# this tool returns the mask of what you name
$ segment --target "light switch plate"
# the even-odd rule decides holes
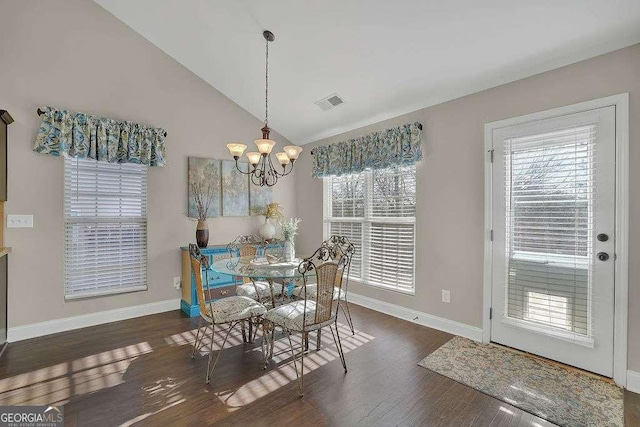
[[[33,215],[7,215],[7,228],[33,228]]]

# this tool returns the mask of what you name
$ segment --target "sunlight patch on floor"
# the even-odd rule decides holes
[[[150,385],[143,387],[143,389],[148,395],[150,402],[146,405],[163,405],[156,410],[147,412],[121,424],[121,427],[133,425],[142,421],[149,417],[176,406],[186,401],[186,399],[179,391],[180,387],[184,385],[187,381],[176,382],[175,378],[170,377],[157,381]]]
[[[124,374],[132,362],[139,356],[154,351],[147,341],[136,344],[107,351],[89,356],[66,363],[59,364],[0,380],[0,405],[39,405],[66,404],[72,396],[90,393],[106,388],[112,387],[122,383]]]
[[[509,409],[502,406],[501,407],[500,405],[499,410],[506,413],[510,415],[514,415],[514,412],[510,410]]]
[[[198,329],[191,330],[169,336],[165,338],[165,342],[169,345],[176,345],[180,346],[185,345],[192,345],[195,341]],[[239,326],[235,326],[229,336],[225,345],[225,349],[243,344],[241,329]],[[216,327],[213,348],[214,352],[221,349],[224,338],[228,330],[228,326],[226,327]],[[202,328],[200,335],[204,334],[203,344],[199,354],[208,356],[209,350],[211,331],[210,327],[206,329]]]
[[[290,383],[298,381],[291,357],[291,351],[288,339],[283,337],[275,341],[273,363],[280,365],[258,378],[245,384],[234,391],[227,391],[215,393],[218,397],[230,410],[245,406]],[[311,335],[309,341],[309,350],[304,359],[304,369],[305,375],[334,360],[339,359],[339,355],[328,328],[322,334],[322,343],[320,351],[315,351],[315,334]],[[346,325],[338,324],[343,348],[346,355],[347,366],[349,366],[348,353],[364,345],[375,338],[371,335],[358,331],[352,337],[350,329]],[[295,353],[299,352],[301,348],[301,335],[293,335],[292,339]],[[300,370],[300,358],[297,358],[298,370]],[[336,364],[336,369],[342,370],[341,364]],[[259,347],[251,351],[261,351]]]
[[[552,402],[551,400],[540,393],[537,393],[536,391],[526,387],[519,387],[515,385],[511,384],[510,387],[512,389],[517,390],[530,396],[536,399],[541,400],[547,402]]]

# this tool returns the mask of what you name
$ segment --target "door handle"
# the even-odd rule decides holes
[[[597,255],[597,258],[601,261],[607,261],[609,259],[609,255],[607,253],[603,252],[599,252]]]

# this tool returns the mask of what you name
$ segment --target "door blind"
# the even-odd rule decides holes
[[[64,207],[65,229],[65,299],[81,298],[147,289],[147,166],[135,164],[113,164],[87,159],[65,158],[65,196]]]
[[[506,238],[506,278],[505,319],[525,322],[535,328],[591,339],[591,301],[593,246],[592,225],[594,221],[594,146],[596,138],[596,125],[587,125],[551,132],[508,139],[504,141],[505,164]]]

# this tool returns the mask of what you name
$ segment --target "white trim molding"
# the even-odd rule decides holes
[[[180,298],[162,301],[93,313],[48,321],[13,327],[9,327],[7,340],[9,343],[61,332],[113,322],[123,320],[180,309]]]
[[[349,292],[348,299],[349,302],[405,320],[455,335],[461,336],[478,342],[482,341],[482,329],[447,319],[393,304],[365,296]]]
[[[637,372],[629,370],[627,372],[627,390],[631,391],[632,392],[640,394],[640,372]]]
[[[616,188],[615,271],[614,336],[614,356],[613,381],[624,388],[627,384],[627,379],[634,378],[640,390],[640,380],[627,371],[628,288],[629,179],[629,93],[623,93],[603,98],[485,124],[484,128],[485,166],[485,217],[483,315],[482,342],[491,342],[491,321],[489,315],[492,297],[492,243],[490,238],[492,226],[492,166],[489,154],[493,148],[493,131],[500,128],[612,106],[615,106],[616,134]]]

